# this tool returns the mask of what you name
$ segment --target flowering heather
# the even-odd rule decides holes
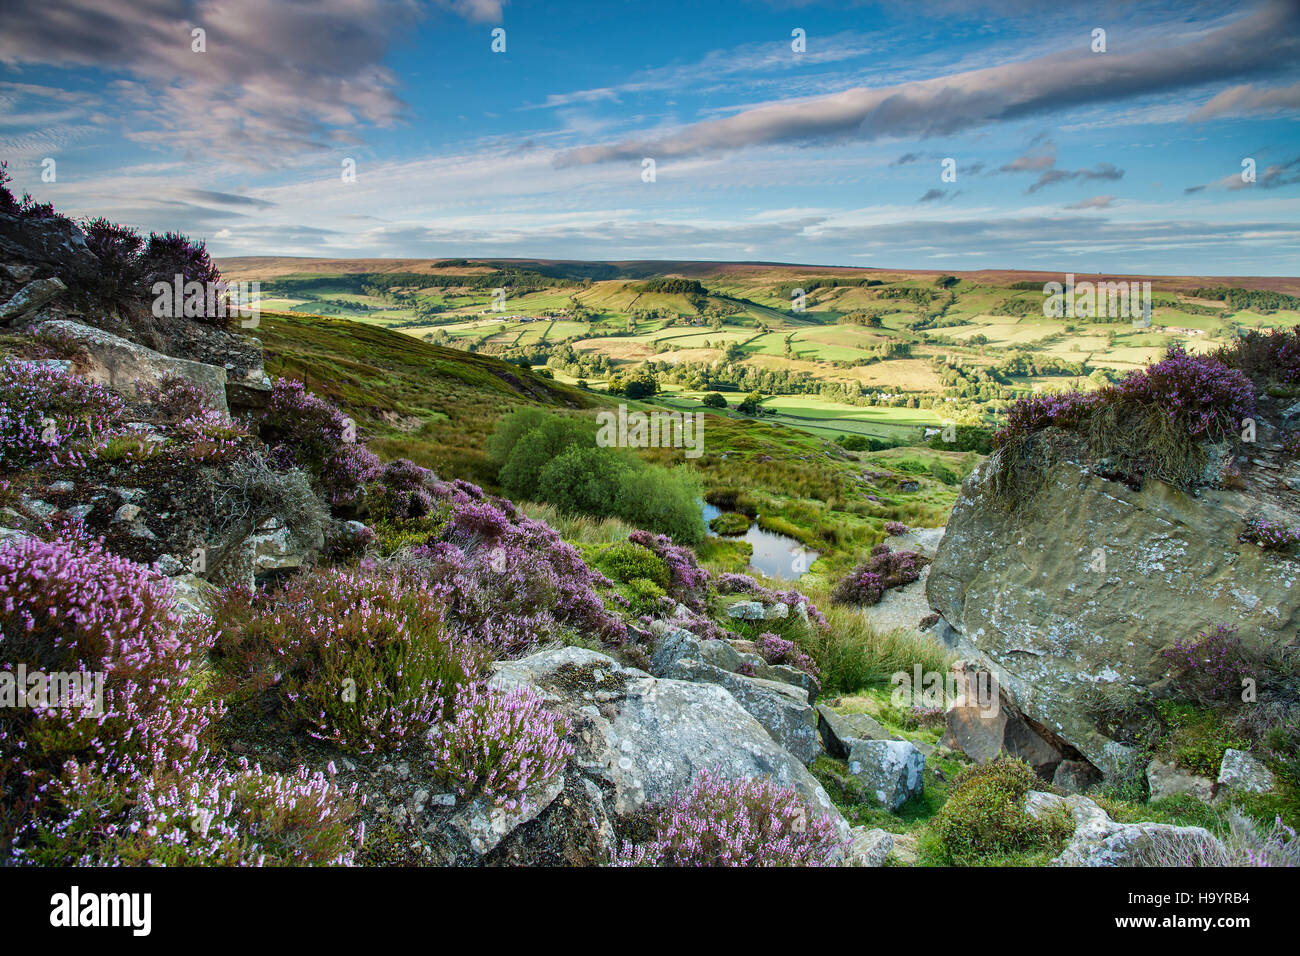
[[[1215,353],[1215,358],[1232,368],[1236,368],[1258,377],[1284,383],[1300,383],[1300,325],[1289,329],[1256,330],[1252,329],[1241,330],[1236,340]]]
[[[721,594],[750,593],[761,590],[761,586],[749,575],[728,572],[721,575],[717,581],[717,589]]]
[[[1212,631],[1199,633],[1195,639],[1177,638],[1172,646],[1162,651],[1162,657],[1170,663],[1175,687],[1183,696],[1196,700],[1219,700],[1228,699],[1240,692],[1242,678],[1247,676],[1247,667],[1241,642],[1237,635],[1235,626],[1217,625]]]
[[[153,406],[154,420],[175,423],[204,413],[209,407],[209,398],[205,392],[184,377],[168,372],[158,383],[136,382],[136,390],[141,400]]]
[[[351,865],[363,831],[348,825],[356,810],[354,786],[345,791],[319,772],[312,774],[302,767],[292,774],[266,773],[242,757],[233,770],[212,765],[170,768],[138,780],[138,787],[126,792],[84,768],[70,765],[52,792],[62,812],[55,817],[38,820],[31,828],[29,847],[15,852],[15,862],[51,866],[176,866]]]
[[[379,478],[383,471],[383,465],[380,459],[364,445],[356,443],[345,443],[325,459],[321,472],[321,483],[327,499],[332,506],[355,505],[361,498],[366,484]]]
[[[452,719],[443,722],[431,738],[434,757],[431,765],[453,783],[461,798],[483,794],[497,805],[509,810],[524,810],[523,793],[530,787],[557,775],[574,750],[563,738],[571,729],[564,718],[545,709],[542,697],[526,686],[506,694],[477,683],[460,687],[456,694]]]
[[[188,417],[171,428],[170,438],[180,445],[185,455],[194,461],[207,464],[231,460],[240,450],[249,437],[248,429],[242,424],[215,410],[207,410]]]
[[[74,532],[64,541],[45,542],[28,537],[0,543],[0,668],[11,671],[22,665],[32,672],[103,675],[103,710],[97,714],[52,706],[0,709],[0,838],[50,809],[47,791],[65,763],[72,760],[121,786],[136,786],[158,761],[189,763],[197,759],[202,734],[221,710],[219,702],[201,703],[191,674],[211,643],[203,622],[187,633],[174,610],[167,581],[150,569],[105,551],[101,543]]]
[[[1102,392],[1067,392],[1031,396],[1021,399],[1008,408],[1006,424],[994,436],[995,447],[1003,446],[1012,436],[1023,436],[1052,426],[1073,429],[1081,425],[1102,402]]]
[[[1242,420],[1255,414],[1255,394],[1253,385],[1244,373],[1227,367],[1213,357],[1188,354],[1179,343],[1169,348],[1166,359],[1147,368],[1129,373],[1113,391],[1117,399],[1144,404],[1155,404],[1164,410],[1171,419],[1187,426],[1192,438],[1218,440],[1226,434],[1240,431]]]
[[[627,639],[627,629],[617,614],[607,610],[598,590],[613,587],[610,581],[587,566],[578,551],[543,522],[529,518],[506,503],[509,513],[464,489],[443,484],[438,491],[451,496],[447,523],[437,536],[410,554],[416,569],[449,604],[449,623],[466,635],[506,656],[522,655],[542,641],[556,637],[568,627],[606,642],[621,644]]]
[[[832,593],[832,600],[837,603],[870,606],[877,604],[888,589],[900,587],[918,580],[923,563],[919,554],[907,551],[893,551],[884,544],[874,546],[867,562],[858,566],[840,581]]]
[[[884,524],[884,529],[888,535],[893,536],[903,535],[909,532],[909,526],[904,523],[895,521],[889,521]]]
[[[334,406],[307,391],[303,383],[281,378],[274,383],[267,412],[261,424],[261,435],[279,462],[304,468],[319,477],[326,461],[344,445],[351,426],[350,420]]]
[[[1239,535],[1239,541],[1255,544],[1263,550],[1285,552],[1300,544],[1300,529],[1289,528],[1280,523],[1270,521],[1262,517],[1255,517],[1246,520]]]
[[[312,736],[357,753],[396,749],[423,739],[442,715],[445,702],[459,684],[478,678],[486,665],[487,654],[446,625],[446,601],[432,587],[377,570],[333,569],[292,579],[282,588],[252,594],[236,587],[223,592],[213,606],[214,621],[221,631],[212,654],[230,701],[254,701],[267,693]]]
[[[653,837],[643,845],[624,844],[615,864],[621,866],[753,866],[758,867],[838,865],[849,846],[840,839],[830,818],[826,814],[815,815],[793,790],[782,788],[768,778],[729,780],[716,773],[702,771],[689,789],[652,810]]]
[[[648,548],[664,561],[670,571],[670,582],[669,593],[694,610],[702,611],[710,582],[709,572],[698,565],[694,552],[689,549],[675,545],[669,536],[641,530],[631,532],[627,540]]]
[[[120,430],[124,403],[105,388],[46,364],[8,357],[0,367],[0,468],[9,470],[37,464],[85,465],[92,455],[95,443]]]
[[[770,632],[763,632],[754,642],[759,654],[767,663],[775,665],[788,665],[819,679],[820,671],[813,659],[793,642]]]
[[[1233,831],[1238,843],[1246,843],[1243,849],[1244,865],[1260,867],[1300,867],[1300,837],[1295,829],[1284,823],[1281,816],[1277,815],[1273,824],[1262,832],[1246,819],[1240,817],[1234,821]],[[1248,832],[1239,835],[1241,829]]]

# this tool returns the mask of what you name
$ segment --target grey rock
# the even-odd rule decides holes
[[[35,328],[38,333],[54,337],[76,351],[72,366],[76,373],[94,383],[106,386],[129,400],[138,400],[138,383],[159,384],[168,374],[184,378],[202,394],[208,408],[224,414],[229,413],[226,398],[226,370],[216,366],[166,355],[102,330],[67,320],[54,320],[41,323]]]
[[[798,759],[775,743],[766,729],[747,712],[723,686],[654,678],[643,671],[622,666],[605,655],[581,648],[567,647],[544,651],[516,661],[496,662],[492,686],[507,691],[522,685],[534,687],[548,703],[573,720],[574,730],[567,738],[576,751],[571,765],[602,785],[608,809],[615,819],[627,816],[652,801],[661,801],[689,787],[701,770],[714,771],[729,779],[770,777],[777,785],[794,789],[814,811],[828,815],[845,840],[850,829],[821,786]],[[600,707],[585,703],[574,687],[618,691],[620,699]],[[595,686],[592,676],[598,669],[605,676],[599,687]]]
[[[852,844],[848,854],[848,865],[867,867],[880,867],[894,850],[895,840],[893,835],[879,828],[871,829],[862,826],[852,827]]]
[[[894,740],[875,740],[865,741],[851,739],[847,758],[850,774],[864,790],[886,809],[896,810],[912,797],[923,791],[923,774],[926,758],[911,742]]]
[[[763,620],[765,616],[764,605],[757,601],[739,601],[728,606],[727,613],[731,618],[741,620]]]
[[[805,764],[811,764],[821,753],[815,712],[808,702],[806,693],[800,689],[783,683],[736,674],[694,659],[683,658],[676,661],[663,676],[672,679],[713,683],[726,688],[741,706],[767,730],[773,740]]]
[[[1063,807],[1067,808],[1074,820],[1075,830],[1064,850],[1053,862],[1053,866],[1090,867],[1117,867],[1174,865],[1221,866],[1227,862],[1227,853],[1222,843],[1204,828],[1151,823],[1122,824],[1114,821],[1094,802],[1085,797],[1074,795],[1065,798],[1036,791],[1027,796],[1025,808],[1028,814],[1039,820],[1044,813]]]
[[[1247,752],[1230,748],[1225,750],[1217,782],[1221,787],[1231,791],[1246,793],[1267,793],[1275,788],[1275,780],[1271,771],[1259,761]]]
[[[551,804],[565,787],[564,774],[557,774],[545,780],[538,782],[524,791],[519,808],[511,809],[496,805],[491,799],[481,796],[474,798],[456,812],[448,822],[449,828],[463,837],[473,851],[480,856],[489,853],[516,828],[534,819]]]
[[[1086,761],[1078,760],[1064,760],[1057,766],[1052,779],[1052,784],[1065,792],[1071,794],[1081,794],[1102,781],[1102,774]]]
[[[113,523],[129,523],[135,521],[140,515],[142,511],[141,507],[130,503],[121,505],[116,511],[112,519]]]
[[[1026,500],[1009,510],[992,491],[993,458],[980,464],[965,481],[932,564],[926,590],[930,605],[952,628],[958,655],[994,672],[1004,695],[1021,713],[1065,742],[1106,773],[1108,738],[1097,729],[1092,707],[1095,693],[1116,687],[1141,694],[1168,678],[1168,661],[1163,655],[1174,635],[1196,634],[1224,621],[1235,622],[1249,647],[1261,651],[1291,643],[1300,628],[1300,565],[1276,559],[1237,540],[1243,515],[1264,504],[1247,489],[1204,487],[1193,496],[1157,480],[1144,481],[1138,490],[1100,476],[1089,462],[1063,458],[1049,430],[1039,437],[1045,480]],[[1272,517],[1296,525],[1297,514],[1278,504]]]
[[[818,725],[826,750],[833,756],[843,759],[848,757],[853,738],[860,740],[885,740],[896,739],[896,735],[891,733],[873,718],[865,714],[839,714],[826,705],[817,705]]]
[[[1210,801],[1213,795],[1214,782],[1207,778],[1181,771],[1172,764],[1166,763],[1157,759],[1150,762],[1145,770],[1150,793],[1150,799],[1155,800],[1178,795],[1189,795],[1206,802]]]
[[[11,322],[36,310],[67,289],[66,285],[59,278],[48,278],[29,282],[0,307],[0,322]]]

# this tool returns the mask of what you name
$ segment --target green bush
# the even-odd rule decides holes
[[[1067,815],[1060,813],[1045,814],[1042,819],[1035,819],[1024,810],[1025,798],[1030,791],[1051,789],[1023,760],[1003,757],[981,766],[969,768],[958,775],[948,801],[932,819],[930,825],[949,861],[958,864],[1006,862],[1008,857],[1028,861],[1057,855],[1073,831],[1073,824]]]
[[[670,573],[666,563],[647,547],[627,541],[598,550],[594,557],[594,564],[604,574],[614,580],[628,584],[638,579],[647,580],[663,590],[670,584]]]
[[[931,463],[928,469],[931,476],[947,485],[953,485],[959,483],[960,477],[957,472],[950,468],[942,462],[936,461]]]

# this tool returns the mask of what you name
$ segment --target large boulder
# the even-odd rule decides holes
[[[573,646],[544,651],[516,661],[497,662],[492,684],[503,691],[530,685],[574,724],[568,739],[576,751],[570,765],[601,787],[606,796],[604,804],[614,819],[624,818],[689,787],[701,771],[709,770],[731,779],[765,777],[798,793],[814,811],[828,815],[845,841],[850,837],[848,826],[824,790],[798,759],[776,743],[766,729],[724,688],[716,684],[654,678],[643,671],[622,666],[605,655]]]
[[[816,715],[803,690],[780,682],[765,680],[731,672],[690,658],[680,658],[666,672],[665,677],[679,680],[714,683],[726,688],[741,706],[767,730],[773,740],[806,765],[815,761],[822,751],[818,737]]]
[[[67,320],[53,320],[38,324],[34,330],[40,335],[56,339],[72,352],[72,371],[89,381],[107,386],[129,400],[139,400],[138,383],[157,385],[168,375],[183,378],[201,392],[209,409],[227,414],[226,387],[226,369],[216,366],[169,356],[106,331]]]
[[[1247,646],[1294,645],[1300,627],[1300,566],[1237,540],[1244,514],[1259,506],[1258,498],[1232,489],[1206,488],[1195,497],[1160,481],[1148,480],[1137,490],[1070,460],[1053,460],[1037,490],[1013,510],[994,497],[987,460],[965,482],[930,571],[926,589],[931,606],[947,623],[939,629],[959,655],[992,671],[1010,702],[1039,726],[1062,738],[1103,771],[1112,772],[1111,741],[1095,726],[1093,694],[1110,689],[1161,692],[1167,684],[1169,667],[1161,652],[1223,622],[1233,622]],[[1300,524],[1300,516],[1280,516],[1289,524]]]

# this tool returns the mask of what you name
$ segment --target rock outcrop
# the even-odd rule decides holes
[[[700,771],[708,770],[733,779],[764,776],[798,793],[814,812],[827,814],[846,841],[850,838],[849,827],[822,787],[797,758],[776,743],[766,728],[745,710],[726,688],[715,684],[656,678],[645,672],[623,666],[603,654],[574,646],[537,653],[521,660],[498,663],[492,686],[505,691],[527,685],[543,695],[549,706],[570,719],[574,729],[568,738],[576,750],[571,766],[601,789],[608,814],[615,822],[688,787]]]
[[[1070,744],[1103,772],[1114,773],[1123,753],[1098,727],[1091,713],[1095,694],[1118,688],[1161,693],[1168,684],[1168,663],[1161,654],[1179,639],[1189,640],[1219,624],[1236,623],[1239,637],[1248,645],[1294,645],[1300,632],[1300,565],[1237,540],[1245,514],[1262,509],[1294,527],[1300,516],[1280,512],[1277,495],[1264,499],[1240,490],[1210,487],[1195,496],[1153,479],[1135,488],[1103,477],[1083,463],[1052,461],[1040,488],[1013,512],[994,496],[987,460],[965,482],[930,571],[926,589],[931,607],[943,617],[937,631],[963,658],[991,671],[1011,704],[1043,730]]]

